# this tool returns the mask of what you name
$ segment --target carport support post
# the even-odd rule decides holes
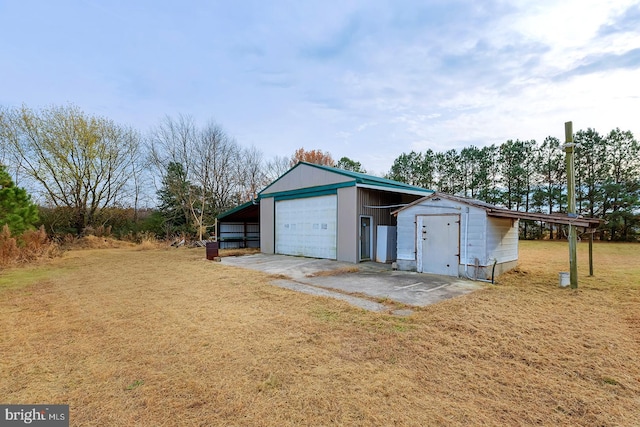
[[[594,230],[590,230],[589,235],[589,276],[593,276],[593,248]]]
[[[568,214],[570,218],[576,218],[575,180],[574,163],[574,153],[575,145],[573,141],[572,122],[565,122],[565,143],[564,147],[566,155],[567,178]],[[578,285],[577,262],[577,229],[575,225],[569,224],[569,244],[570,266],[570,288],[577,289]]]

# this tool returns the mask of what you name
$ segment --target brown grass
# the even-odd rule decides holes
[[[331,270],[327,270],[319,271],[312,273],[306,275],[306,277],[321,277],[334,276],[357,272],[361,269],[355,264],[354,266],[342,267]]]
[[[640,254],[638,245],[595,244],[596,278],[586,277],[585,245],[580,245],[580,290],[558,289],[558,271],[567,271],[567,243],[522,242],[519,270],[500,277],[500,285],[422,309],[407,317],[365,312],[341,301],[300,294],[269,285],[265,275],[204,260],[204,249],[136,250],[132,248],[72,251],[42,267],[10,271],[0,277],[0,352],[0,401],[19,403],[68,403],[73,426],[356,425],[489,425],[635,426],[640,424]]]
[[[72,239],[70,242],[67,242],[66,247],[73,250],[84,249],[95,249],[132,248],[136,246],[136,243],[123,240],[116,239],[112,237],[104,236],[87,235],[81,237]]]
[[[0,267],[6,267],[18,264],[35,263],[39,261],[61,255],[62,251],[58,245],[50,241],[42,226],[37,230],[27,230],[21,236],[17,237],[12,236],[9,226],[5,224],[0,231]]]
[[[261,252],[259,248],[240,248],[238,249],[220,249],[218,254],[222,257],[229,256],[240,256],[254,254]]]

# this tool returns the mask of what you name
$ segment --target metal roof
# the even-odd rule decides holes
[[[313,167],[350,178],[352,178],[352,185],[389,191],[402,192],[419,195],[433,193],[433,190],[427,189],[388,179],[362,173],[355,172],[328,166],[305,162],[299,162],[294,166],[262,190],[259,194],[262,195],[267,189],[276,182],[284,177],[292,171],[302,165]]]
[[[258,196],[258,200],[250,201],[224,212],[217,216],[218,220],[235,221],[259,220],[259,199],[263,197],[272,197],[276,195],[283,198],[316,195],[329,190],[335,191],[336,188],[355,185],[359,187],[376,189],[380,190],[418,195],[432,194],[434,190],[430,190],[400,182],[370,175],[362,173],[354,172],[332,167],[305,162],[300,162],[294,166],[263,189]],[[337,184],[306,188],[275,193],[264,193],[268,188],[300,165],[305,165],[324,170],[333,173],[352,178],[352,181]]]
[[[598,227],[604,220],[593,218],[586,218],[582,216],[571,216],[566,213],[555,213],[551,214],[527,212],[516,211],[494,205],[478,200],[437,192],[417,200],[391,213],[396,216],[399,212],[412,206],[417,205],[427,200],[444,199],[480,208],[486,211],[488,216],[517,219],[540,221],[551,223],[567,225],[574,225],[579,227],[592,228]]]
[[[228,222],[239,221],[237,222],[252,221],[259,222],[260,213],[259,204],[253,201],[249,201],[225,212],[224,212],[217,216],[218,221],[223,220],[223,219]]]

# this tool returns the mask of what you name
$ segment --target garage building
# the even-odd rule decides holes
[[[378,242],[378,235],[395,238],[395,233],[378,233],[378,227],[394,227],[397,219],[390,212],[396,208],[413,202],[433,192],[403,183],[373,176],[304,162],[300,162],[259,193],[260,217],[260,245],[262,253],[271,253],[332,259],[354,263],[374,259],[378,247],[387,246],[387,242]]]

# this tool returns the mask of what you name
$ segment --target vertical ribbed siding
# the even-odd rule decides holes
[[[379,225],[396,225],[396,218],[390,212],[398,208],[369,208],[364,206],[387,206],[396,205],[402,203],[400,194],[390,193],[368,189],[358,188],[358,198],[357,205],[359,210],[357,215],[369,216],[373,218],[373,223],[374,229]]]
[[[377,249],[377,225],[388,225],[395,226],[397,222],[396,217],[392,216],[391,212],[397,209],[397,207],[381,208],[374,208],[366,206],[388,206],[397,205],[404,202],[401,194],[392,193],[362,188],[358,188],[357,195],[358,217],[363,216],[367,216],[372,217],[373,244],[372,253],[372,259],[374,260]],[[358,218],[358,228],[360,225],[360,221]],[[357,238],[359,240],[359,231]]]

